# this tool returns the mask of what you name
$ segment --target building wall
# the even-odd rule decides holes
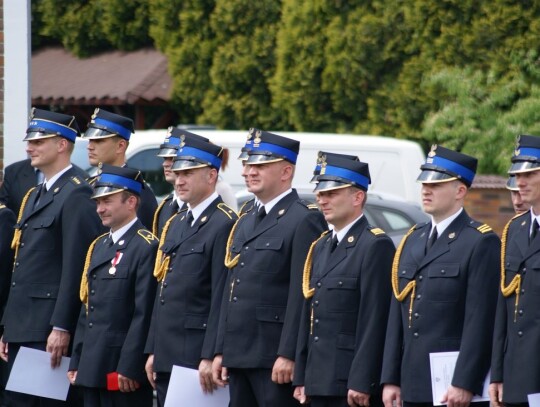
[[[465,201],[465,208],[471,217],[492,227],[497,234],[501,236],[503,229],[506,224],[515,214],[513,208],[509,191],[505,188],[473,188],[470,189]]]

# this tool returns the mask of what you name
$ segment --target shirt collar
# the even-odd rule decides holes
[[[530,232],[532,232],[532,225],[533,225],[535,218],[540,226],[540,215],[535,215],[533,210],[531,207],[530,211],[531,217],[531,221]]]
[[[219,195],[214,191],[211,195],[204,200],[195,207],[193,208],[192,209],[189,203],[188,204],[189,209],[192,213],[193,217],[193,221],[192,226],[195,222],[200,216],[209,206],[213,201],[219,197]]]
[[[436,225],[434,221],[432,216],[432,224],[430,232],[430,237],[433,230],[436,226],[437,230],[438,236],[441,236],[449,225],[460,215],[463,210],[462,206],[457,212],[442,221],[437,224]]]
[[[363,214],[362,214],[354,220],[343,228],[338,232],[336,232],[334,228],[332,234],[337,237],[338,243],[341,242],[341,241],[353,226],[354,224],[360,220],[363,216]]]
[[[49,180],[44,179],[45,187],[46,185],[46,190],[49,191],[57,180],[66,172],[73,167],[72,164],[69,164],[69,165],[62,170],[61,170],[57,173]]]
[[[275,205],[283,198],[287,195],[292,192],[292,188],[290,188],[284,192],[265,204],[263,204],[259,200],[259,207],[263,206],[265,208],[266,214],[270,213],[270,212]]]
[[[134,219],[127,224],[118,229],[114,232],[110,232],[110,236],[112,240],[115,244],[135,223],[138,219],[136,216]]]

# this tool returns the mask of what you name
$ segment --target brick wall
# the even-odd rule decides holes
[[[498,235],[500,236],[505,225],[515,214],[513,208],[509,191],[505,188],[476,188],[473,186],[468,193],[465,202],[465,208],[470,216],[478,221],[483,222],[491,226]]]

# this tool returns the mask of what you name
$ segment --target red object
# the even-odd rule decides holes
[[[107,374],[107,390],[112,391],[117,391],[119,390],[118,379],[118,373],[116,372],[112,372]]]

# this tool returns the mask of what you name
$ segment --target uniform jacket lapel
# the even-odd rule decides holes
[[[512,241],[507,243],[518,246],[518,251],[511,250],[514,254],[520,252],[524,259],[530,257],[535,251],[529,247],[529,238],[531,223],[531,218],[530,213],[528,215],[523,217],[523,219],[520,224],[520,231],[512,236]]]
[[[221,198],[222,197],[218,197],[207,207],[197,219],[191,227],[186,224],[182,229],[182,233],[175,242],[174,247],[178,247],[185,241],[197,233],[200,229],[206,225],[209,219],[215,211],[218,204],[223,202]],[[182,219],[182,222],[185,222],[185,219]]]
[[[348,253],[351,248],[354,248],[362,234],[365,232],[367,225],[367,221],[364,215],[360,220],[357,221],[343,238],[334,251],[330,254],[323,272],[318,279],[319,280],[323,278],[335,268],[344,260],[347,258]],[[331,233],[330,238],[331,240]]]
[[[110,262],[115,258],[117,252],[122,252],[128,246],[129,242],[137,232],[140,229],[144,228],[139,219],[128,230],[116,243],[109,245],[110,237],[108,237],[99,242],[95,248],[90,265],[89,271],[101,266],[105,263]]]
[[[290,206],[299,199],[297,192],[294,189],[293,191],[281,199],[272,209],[260,222],[255,228],[255,221],[256,213],[246,215],[253,217],[250,220],[250,232],[248,232],[246,242],[254,239],[260,235],[278,224],[279,218],[285,214],[286,214]]]
[[[461,214],[449,225],[441,236],[439,236],[420,264],[421,269],[436,259],[449,251],[451,245],[458,237],[462,230],[470,220],[464,209]],[[421,239],[424,243],[424,248],[428,240]]]

